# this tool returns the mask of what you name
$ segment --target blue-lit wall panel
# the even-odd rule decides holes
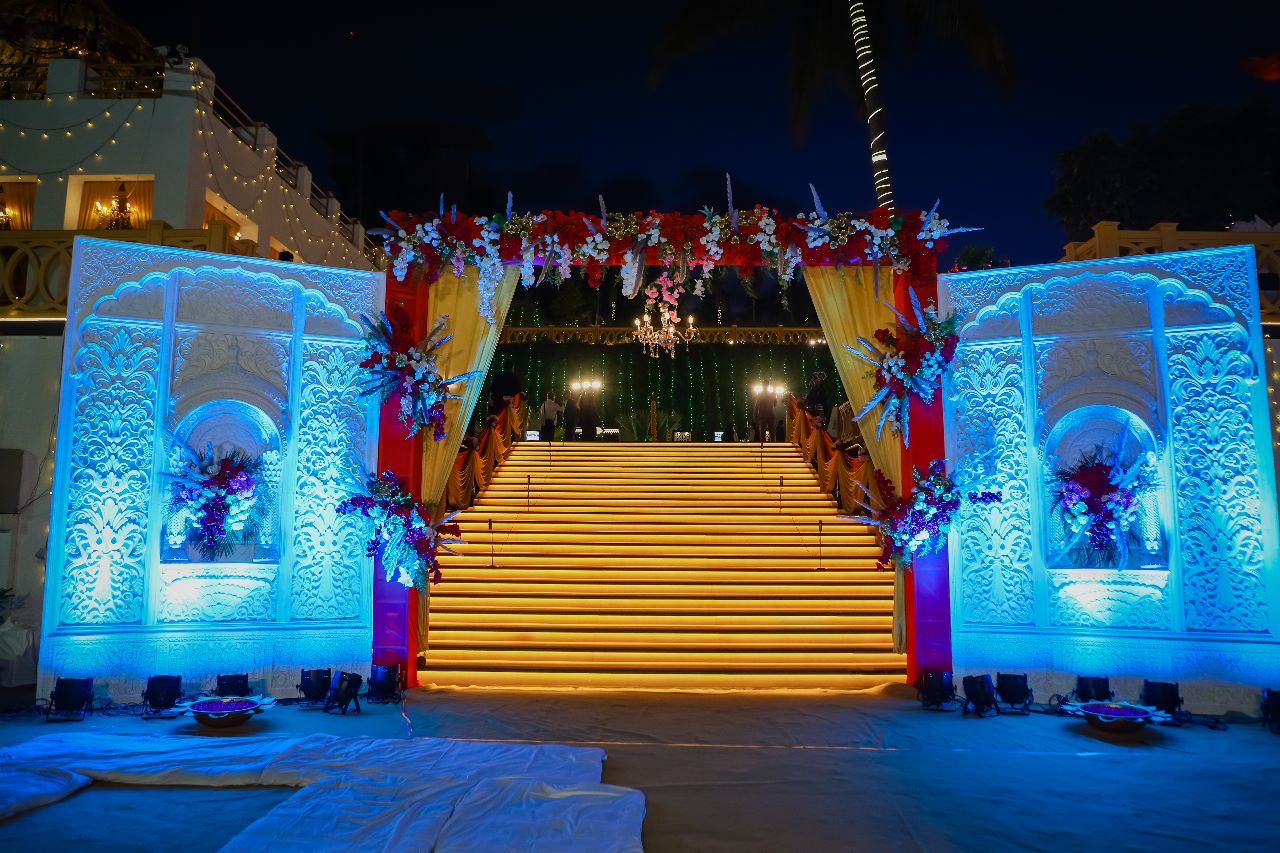
[[[1003,504],[963,508],[952,533],[953,619],[957,670],[1021,669],[1041,673],[1049,689],[1064,688],[1075,673],[1184,680],[1203,696],[1202,706],[1252,708],[1257,685],[1280,682],[1280,576],[1274,468],[1253,249],[1247,246],[942,276],[943,300],[967,316],[953,374],[945,388],[948,452],[952,459],[981,457],[993,484],[1007,495]],[[1147,454],[1159,470],[1161,487],[1145,508],[1142,536],[1125,566],[1080,565],[1065,555],[1061,527],[1052,518],[1053,471],[1077,458],[1080,450],[1121,436],[1129,453]]]
[[[361,349],[358,316],[381,308],[383,280],[379,273],[332,269],[81,238],[76,240],[65,347],[40,672],[43,690],[55,675],[92,676],[110,697],[134,701],[149,673],[179,673],[192,689],[207,685],[218,672],[248,672],[261,690],[291,688],[302,665],[367,669],[371,642],[371,570],[355,519],[335,515],[332,507],[361,481],[376,447],[376,410],[353,386]],[[177,441],[201,446],[208,441],[263,456],[267,465],[259,494],[269,510],[258,541],[241,547],[225,561],[204,561],[163,525],[166,478],[180,463]]]

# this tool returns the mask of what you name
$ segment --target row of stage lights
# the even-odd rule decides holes
[[[581,379],[575,381],[570,385],[570,389],[575,392],[583,392],[589,391],[598,392],[603,388],[602,380],[595,378],[590,378],[585,380]]]
[[[336,671],[329,668],[301,669],[297,689],[299,694],[296,699],[286,701],[302,709],[340,710],[343,715],[354,701],[356,713],[360,711],[360,698],[373,703],[398,702],[402,694],[399,664],[371,666],[367,682],[359,673]],[[141,696],[141,717],[147,719],[160,717],[171,718],[181,715],[180,703],[207,697],[225,698],[254,696],[247,673],[217,675],[214,690],[198,691],[190,697],[184,697],[181,675],[153,675],[148,677],[146,687]],[[44,709],[46,721],[82,720],[94,711],[94,679],[90,677],[58,677]],[[367,687],[365,693],[359,693],[361,686]]]
[[[963,696],[957,692],[952,671],[947,670],[923,670],[914,684],[923,710],[960,710],[964,713],[974,713],[981,717],[1000,714],[1002,710],[1025,714],[1033,710],[1034,696],[1026,674],[997,673],[994,682],[990,674],[968,675],[962,679]],[[1196,721],[1192,714],[1184,710],[1179,683],[1144,680],[1135,706],[1140,709],[1152,709],[1159,714],[1152,720],[1179,725]],[[1069,713],[1071,708],[1094,703],[1108,704],[1119,708],[1132,707],[1116,699],[1107,676],[1077,676],[1074,689],[1066,695],[1054,694],[1041,710],[1047,713]],[[1280,734],[1280,690],[1263,688],[1261,692],[1261,719],[1276,733]]]

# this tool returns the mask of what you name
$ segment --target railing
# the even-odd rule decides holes
[[[527,399],[521,394],[510,404],[477,436],[465,440],[457,455],[445,489],[445,502],[448,509],[466,509],[473,505],[475,496],[490,483],[498,465],[507,458],[515,444],[523,439],[528,417]]]
[[[145,64],[101,63],[86,63],[83,93],[89,97],[111,99],[126,99],[155,98],[162,96],[164,85],[164,65],[160,62]]]
[[[22,64],[0,64],[0,99],[17,100],[39,100],[45,98],[48,75],[47,64],[20,63]]]
[[[258,151],[262,150],[264,137],[263,132],[266,128],[266,124],[252,119],[242,107],[220,88],[215,88],[211,105],[213,114],[234,134],[253,150]],[[280,154],[277,148],[277,159]]]
[[[856,456],[843,449],[837,448],[829,433],[799,403],[793,395],[788,404],[787,441],[799,448],[804,459],[816,472],[821,489],[835,498],[845,513],[867,514],[866,503],[877,509],[883,506],[892,493],[892,487],[875,469],[866,455]]]
[[[64,231],[0,231],[0,319],[58,319],[66,317],[73,244],[75,236],[90,236],[119,241],[171,246],[205,251],[247,255],[256,255],[256,245],[251,241],[230,239],[226,223],[214,222],[206,229],[173,229],[158,221],[152,221],[144,229]]]
[[[534,343],[545,340],[555,343],[585,343],[611,346],[635,343],[632,326],[507,326],[502,331],[500,343]],[[826,345],[821,327],[783,327],[699,326],[697,335],[691,344],[709,344]]]
[[[1256,253],[1258,270],[1264,280],[1260,282],[1260,303],[1263,322],[1270,324],[1280,323],[1280,232],[1216,231],[1186,231],[1178,229],[1177,223],[1163,222],[1148,230],[1121,229],[1119,222],[1103,221],[1094,225],[1092,237],[1088,240],[1069,243],[1065,246],[1063,261],[1091,260],[1236,245],[1253,244]]]
[[[84,96],[111,99],[157,98],[163,95],[166,66],[158,62],[143,64],[108,63],[85,63]],[[253,120],[249,113],[223,90],[215,86],[210,104],[212,114],[233,134],[256,152],[266,148],[266,123]],[[45,98],[48,74],[48,63],[0,65],[0,99],[19,100],[36,100]],[[298,189],[300,164],[276,146],[274,168],[286,185]],[[333,194],[316,186],[313,181],[308,199],[311,208],[329,220]],[[360,248],[364,256],[377,268],[385,268],[386,262],[381,247],[366,235]],[[356,221],[339,211],[335,227],[348,242],[354,242]],[[195,75],[202,82],[213,81],[192,62]]]

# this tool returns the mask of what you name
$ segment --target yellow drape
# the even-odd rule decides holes
[[[885,302],[893,299],[891,270],[866,266],[806,267],[803,273],[821,325],[847,395],[858,411],[874,392],[873,379],[867,375],[871,366],[845,349],[845,344],[856,345],[858,335],[870,340],[877,329],[894,325],[896,318]],[[896,491],[902,488],[902,447],[900,438],[888,428],[877,439],[875,426],[880,412],[876,409],[859,420],[859,427],[873,463],[891,482]],[[876,292],[876,275],[880,284],[879,299]]]
[[[430,287],[428,304],[432,317],[448,316],[446,333],[454,335],[451,341],[437,351],[437,366],[443,376],[448,377],[474,371],[480,374],[466,382],[461,393],[462,400],[447,400],[445,407],[448,435],[436,442],[428,436],[423,443],[423,460],[419,499],[429,505],[438,504],[443,499],[463,437],[476,405],[519,277],[519,267],[507,267],[494,295],[495,322],[491,324],[479,314],[478,269],[468,265],[460,277],[447,270]],[[418,597],[417,629],[419,650],[428,652],[429,610],[429,590],[420,590]],[[437,514],[442,514],[443,506],[437,508]]]
[[[0,190],[4,190],[0,197],[0,209],[7,209],[10,217],[10,230],[30,230],[34,204],[35,182],[13,182],[0,182]]]
[[[519,276],[519,267],[507,267],[494,297],[495,322],[491,325],[479,313],[478,270],[468,265],[461,277],[445,271],[430,287],[429,304],[432,317],[448,316],[446,332],[453,335],[452,340],[437,352],[437,367],[445,377],[476,371],[479,375],[466,382],[462,392],[463,399],[447,401],[445,409],[449,435],[440,441],[424,440],[421,498],[427,504],[436,503],[442,497],[464,434],[474,412]]]

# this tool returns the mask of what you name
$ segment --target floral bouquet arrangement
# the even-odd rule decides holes
[[[459,526],[454,520],[458,512],[449,513],[437,521],[431,521],[432,514],[426,506],[408,494],[399,478],[389,470],[381,474],[368,476],[364,492],[350,496],[336,507],[340,515],[356,514],[372,522],[366,548],[367,556],[381,558],[388,581],[394,579],[406,586],[425,590],[442,579],[437,557],[440,552],[456,553],[448,546],[461,543]]]
[[[881,328],[874,333],[875,343],[858,336],[861,349],[845,344],[846,349],[871,365],[876,391],[854,418],[859,420],[879,405],[884,405],[877,424],[877,437],[881,434],[886,423],[903,437],[904,444],[909,445],[909,402],[913,393],[925,402],[932,402],[944,375],[954,357],[959,338],[957,330],[963,318],[954,312],[943,319],[933,302],[923,307],[914,289],[910,293],[915,322],[893,309],[900,323],[894,330]]]
[[[376,321],[362,315],[361,319],[366,327],[365,344],[368,356],[359,364],[366,377],[361,384],[362,395],[378,395],[383,402],[392,397],[398,398],[400,420],[408,428],[410,437],[428,426],[435,441],[446,437],[445,400],[462,398],[450,392],[450,387],[480,375],[476,371],[445,378],[437,367],[436,354],[453,336],[444,334],[447,317],[437,319],[427,337],[415,345],[403,339],[384,311]]]
[[[1055,470],[1054,476],[1057,486],[1053,510],[1060,515],[1070,540],[1069,546],[1077,563],[1085,564],[1098,558],[1111,565],[1119,565],[1127,551],[1129,531],[1138,518],[1141,499],[1158,486],[1154,454],[1147,453],[1126,467],[1117,462],[1118,454],[1108,454],[1100,446],[1082,453],[1076,464]]]
[[[937,552],[944,543],[955,513],[964,501],[977,504],[991,504],[1003,499],[1000,491],[963,490],[947,472],[945,460],[934,460],[923,477],[918,469],[913,469],[915,487],[909,496],[891,499],[878,512],[866,504],[862,505],[875,516],[853,516],[852,520],[879,527],[882,540],[882,555],[877,565],[881,568],[910,569],[914,557]]]
[[[266,510],[259,496],[263,460],[236,450],[220,454],[209,445],[203,453],[198,454],[184,447],[186,458],[181,472],[169,475],[174,481],[168,498],[167,513],[170,546],[178,547],[185,541],[191,543],[207,561],[229,556],[239,544],[255,542]]]

